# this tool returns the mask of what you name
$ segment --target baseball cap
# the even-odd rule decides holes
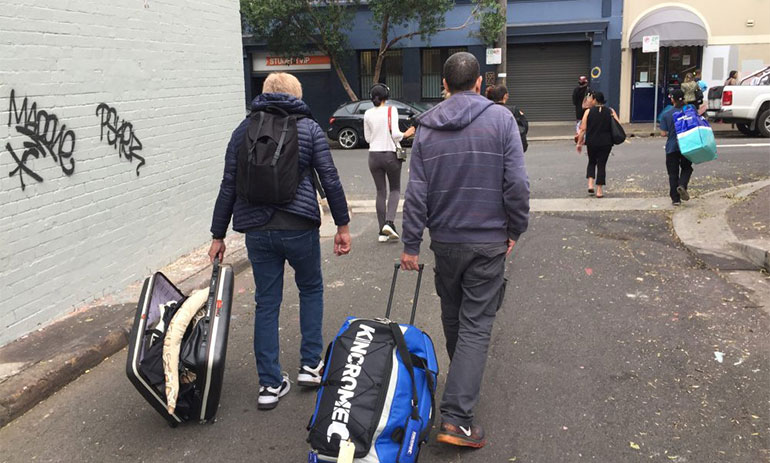
[[[675,89],[671,92],[670,96],[676,101],[683,101],[684,99],[684,92],[680,89]]]

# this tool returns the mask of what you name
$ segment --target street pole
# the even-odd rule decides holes
[[[656,63],[655,82],[654,105],[654,111],[653,132],[657,134],[657,111],[659,95],[658,96],[659,78],[659,46],[656,52]]]
[[[506,85],[507,70],[507,0],[498,0],[498,7],[500,15],[505,19],[503,27],[498,36],[497,43],[498,48],[501,48],[501,63],[497,65],[497,80],[498,84]]]

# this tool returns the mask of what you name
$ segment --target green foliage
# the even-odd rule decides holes
[[[474,14],[479,22],[479,31],[470,33],[481,39],[486,45],[491,46],[497,40],[500,33],[506,26],[507,20],[500,10],[500,7],[497,0],[476,0],[477,7]]]
[[[358,0],[241,0],[241,12],[248,26],[255,36],[266,41],[269,49],[276,53],[287,56],[301,56],[313,50],[320,50],[338,62],[348,49],[347,35],[352,26]]]
[[[454,6],[455,2],[451,0],[370,0],[367,4],[373,14],[372,22],[379,31],[387,20],[387,37],[394,28],[408,26],[416,23],[416,29],[423,40],[427,40],[445,26],[445,16]]]

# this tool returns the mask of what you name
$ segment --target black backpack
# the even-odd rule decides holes
[[[300,174],[299,167],[299,140],[296,121],[306,116],[290,114],[278,107],[270,106],[264,110],[252,112],[248,128],[237,154],[236,194],[251,204],[286,204],[293,200],[300,181],[310,173],[310,168]]]
[[[524,153],[526,152],[528,147],[527,136],[529,126],[528,121],[525,115],[519,110],[517,106],[512,106],[510,109],[514,117],[519,129],[522,144]]]

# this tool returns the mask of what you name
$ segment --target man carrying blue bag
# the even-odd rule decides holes
[[[670,191],[670,196],[675,206],[681,205],[682,200],[686,201],[690,199],[688,188],[689,181],[693,171],[692,164],[706,162],[717,158],[716,145],[712,129],[692,105],[684,105],[684,94],[682,90],[677,89],[672,91],[670,98],[673,105],[666,109],[661,115],[661,135],[668,137],[665,148],[666,154],[666,165],[669,177]]]

